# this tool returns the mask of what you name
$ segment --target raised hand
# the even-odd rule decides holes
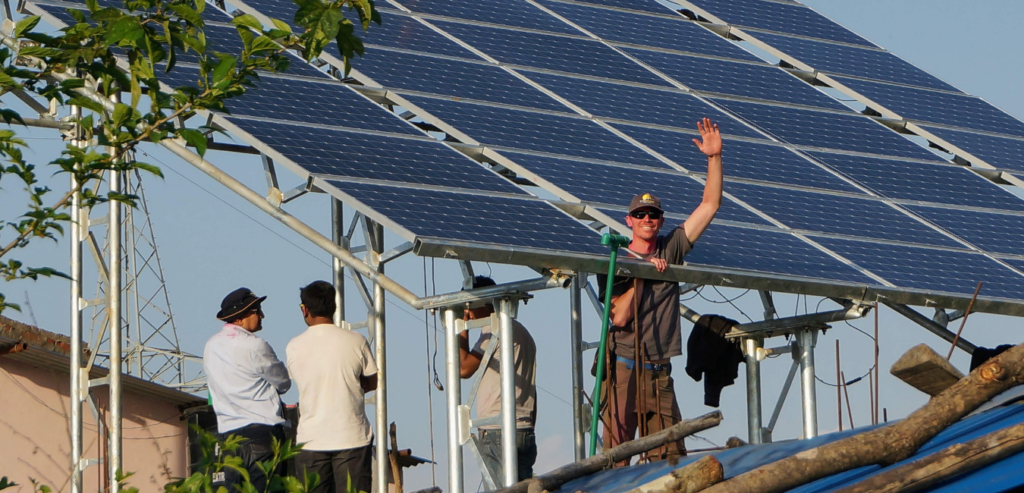
[[[722,141],[717,124],[713,124],[709,118],[706,117],[697,123],[697,128],[701,136],[701,140],[693,139],[694,144],[708,157],[713,157],[720,156],[722,151]]]
[[[655,265],[657,272],[664,272],[667,268],[667,264],[668,266],[667,260],[660,258],[654,257],[649,260]]]

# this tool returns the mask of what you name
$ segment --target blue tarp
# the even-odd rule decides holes
[[[926,456],[955,444],[965,442],[989,433],[1024,422],[1024,403],[1014,402],[966,418],[952,425],[921,447],[913,457],[884,469],[876,465],[863,467],[824,478],[791,490],[800,493],[817,493],[830,492],[860,481],[879,472]],[[807,440],[797,440],[761,445],[752,445],[710,453],[722,463],[727,479],[775,461],[824,444],[869,430],[875,427],[863,427],[858,429],[828,434]],[[684,458],[675,466],[662,462],[608,470],[570,482],[562,487],[561,491],[595,493],[623,493],[668,474],[672,469],[684,466],[707,454],[698,454]],[[1007,458],[983,468],[951,478],[929,490],[942,493],[979,491],[992,492],[1006,491],[1024,485],[1024,452]]]

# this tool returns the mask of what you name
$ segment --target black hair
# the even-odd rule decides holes
[[[488,276],[478,275],[473,278],[472,287],[474,289],[491,286],[495,286],[496,282]]]
[[[302,303],[308,311],[311,316],[318,317],[333,317],[337,307],[335,299],[336,291],[333,285],[325,281],[316,281],[300,289],[300,298]]]

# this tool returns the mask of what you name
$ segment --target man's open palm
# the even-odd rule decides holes
[[[720,155],[722,151],[722,141],[717,124],[713,124],[710,119],[706,117],[697,123],[698,130],[701,136],[701,140],[693,139],[694,144],[705,154],[710,157]]]

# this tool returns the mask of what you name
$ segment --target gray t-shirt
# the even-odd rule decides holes
[[[622,294],[636,283],[642,284],[639,294],[639,305],[634,319],[627,323],[625,327],[611,327],[609,337],[611,347],[615,355],[632,360],[636,359],[635,348],[635,320],[639,320],[639,327],[642,335],[641,352],[646,361],[664,360],[682,354],[682,338],[680,329],[679,286],[678,282],[643,279],[636,279],[631,277],[615,276],[613,283],[613,297]],[[661,235],[657,238],[655,250],[644,259],[661,258],[672,264],[681,264],[685,255],[693,248],[681,226],[675,228],[666,235]],[[600,295],[603,302],[607,275],[597,275],[600,286]]]
[[[513,319],[513,335],[517,429],[534,428],[536,413],[536,388],[535,384],[536,368],[536,347],[533,339],[524,326]],[[500,415],[501,409],[500,366],[500,348],[500,340],[483,374],[477,398],[477,418],[481,419]],[[484,355],[491,340],[498,341],[497,337],[492,337],[491,326],[483,326],[480,338],[474,347],[473,351]],[[500,429],[500,424],[480,426],[481,429]]]

